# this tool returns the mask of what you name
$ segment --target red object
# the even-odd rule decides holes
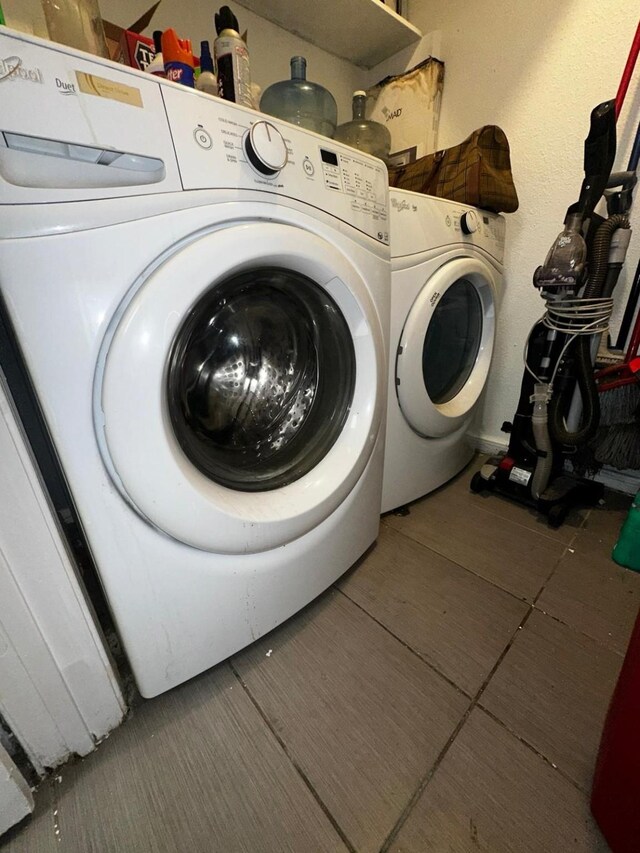
[[[123,31],[120,43],[121,61],[133,68],[145,71],[155,56],[155,49],[153,39],[148,38],[132,31]]]
[[[591,801],[591,809],[613,853],[637,853],[640,849],[640,614],[636,622],[605,722],[594,777]]]
[[[622,363],[608,366],[597,371],[594,375],[599,392],[603,392],[640,381],[640,358],[638,354],[640,347],[640,311],[638,311],[625,357]],[[638,849],[640,850],[640,841]]]
[[[619,86],[616,98],[615,115],[617,120],[620,113],[633,72],[640,49],[640,20],[635,35]]]

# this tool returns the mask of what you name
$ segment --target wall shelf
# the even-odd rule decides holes
[[[401,50],[418,41],[422,36],[421,31],[378,0],[321,0],[311,3],[300,0],[237,0],[239,5],[312,43],[317,46],[360,67],[371,68]]]

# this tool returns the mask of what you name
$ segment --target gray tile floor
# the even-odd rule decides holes
[[[589,814],[588,793],[602,723],[640,600],[640,575],[618,568],[608,556],[630,500],[609,494],[606,507],[575,515],[561,531],[552,531],[531,512],[496,497],[474,496],[467,491],[471,468],[445,488],[413,505],[409,516],[385,516],[377,545],[331,590],[283,626],[226,663],[159,698],[140,704],[127,722],[88,758],[66,767],[38,790],[36,815],[3,843],[3,853],[146,853],[363,851],[483,851],[498,853],[608,849]]]

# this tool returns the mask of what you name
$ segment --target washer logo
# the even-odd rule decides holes
[[[0,82],[14,82],[19,81],[43,84],[44,78],[41,69],[37,68],[27,68],[23,65],[21,56],[11,56],[0,60]]]
[[[440,292],[436,291],[435,291],[430,298],[430,303],[431,307],[435,307],[434,306],[440,297],[441,296]]]
[[[56,77],[55,77],[56,86],[60,94],[65,95],[77,95],[75,84],[63,81]]]

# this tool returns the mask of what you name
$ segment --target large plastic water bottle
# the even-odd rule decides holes
[[[371,154],[387,162],[390,152],[391,138],[389,130],[381,123],[365,119],[366,92],[359,90],[353,93],[352,108],[352,120],[340,125],[336,130],[335,139],[360,150]]]
[[[335,100],[329,91],[322,85],[306,80],[306,58],[294,55],[291,59],[291,79],[278,82],[268,87],[263,94],[260,101],[260,108],[263,112],[328,137],[333,137],[337,122],[337,106]]]

